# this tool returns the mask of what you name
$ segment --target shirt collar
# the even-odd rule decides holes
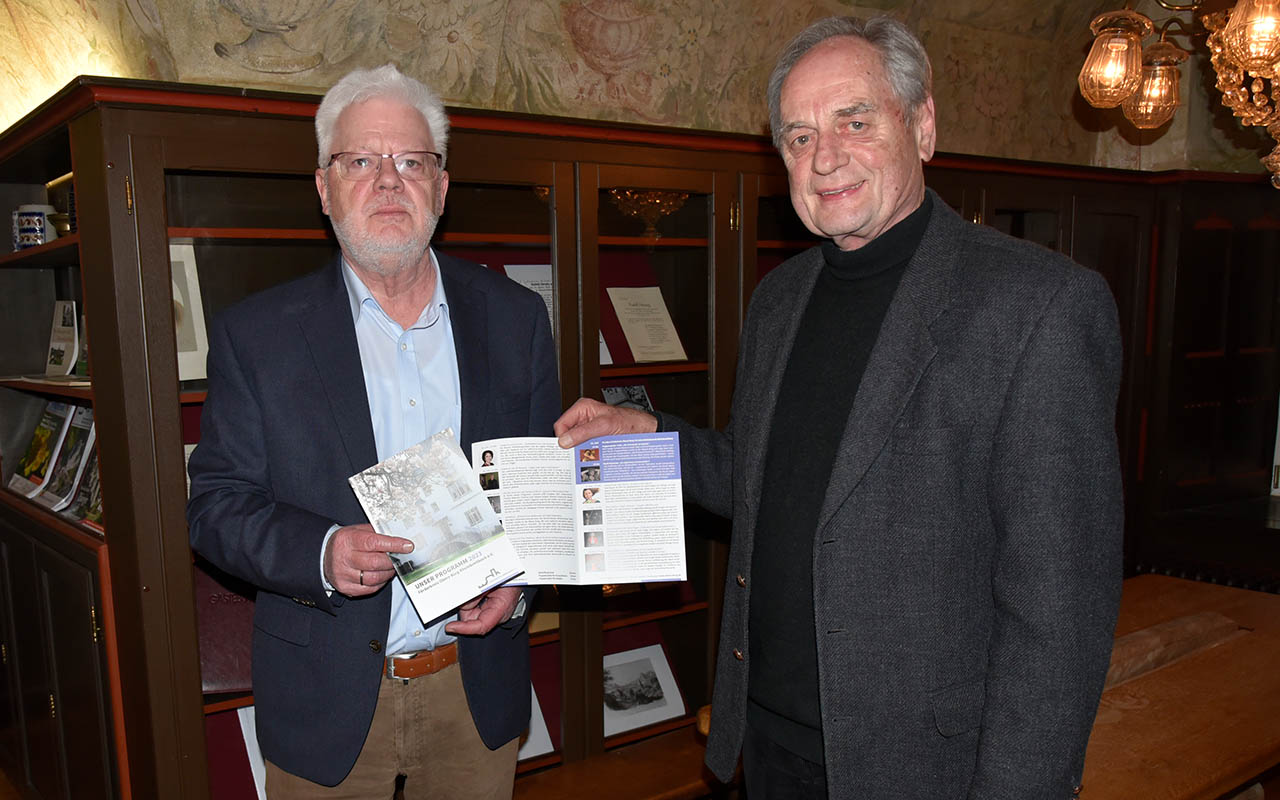
[[[342,273],[348,296],[354,324],[359,324],[366,303],[382,312],[381,307],[361,278],[357,275],[343,254],[342,259]],[[424,311],[428,320],[435,318],[434,310],[447,311],[447,298],[437,258],[433,248],[428,249],[432,266],[436,274],[434,292]]]

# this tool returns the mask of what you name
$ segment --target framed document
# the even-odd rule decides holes
[[[206,363],[208,344],[193,243],[171,243],[169,247],[170,252],[174,318],[179,378],[180,382],[207,378]]]

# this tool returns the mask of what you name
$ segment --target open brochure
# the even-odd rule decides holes
[[[563,583],[577,585],[686,580],[686,567],[678,433],[616,435],[589,440],[571,450],[561,449],[553,437],[521,437],[483,441],[472,444],[472,458],[479,483],[525,567],[525,574],[512,583],[535,584]]]
[[[350,483],[374,530],[384,535],[408,538],[416,547],[410,554],[389,554],[417,613],[425,624],[522,572],[520,562],[493,509],[479,489],[469,465],[450,429],[445,430],[349,478]]]

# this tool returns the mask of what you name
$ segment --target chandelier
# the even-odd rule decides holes
[[[1229,0],[1198,0],[1182,6],[1155,0],[1163,9],[1177,12],[1194,11],[1195,26],[1173,16],[1157,29],[1150,18],[1131,9],[1132,0],[1121,10],[1100,14],[1090,23],[1095,39],[1078,78],[1081,94],[1091,105],[1101,108],[1120,107],[1125,117],[1139,129],[1155,129],[1171,120],[1179,104],[1180,66],[1189,53],[1168,41],[1168,36],[1182,34],[1189,37],[1205,36],[1222,101],[1244,125],[1265,127],[1274,140],[1280,141],[1280,0],[1239,0],[1232,6]],[[1280,189],[1280,144],[1261,160],[1271,174],[1272,185]],[[1143,48],[1143,40],[1157,32],[1158,40]]]

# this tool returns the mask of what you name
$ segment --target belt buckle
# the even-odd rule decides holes
[[[397,660],[402,660],[406,661],[419,655],[418,653],[406,653],[389,656],[384,659],[384,673],[386,678],[401,680],[407,683],[409,679],[408,677],[402,677],[395,674],[395,664]]]

